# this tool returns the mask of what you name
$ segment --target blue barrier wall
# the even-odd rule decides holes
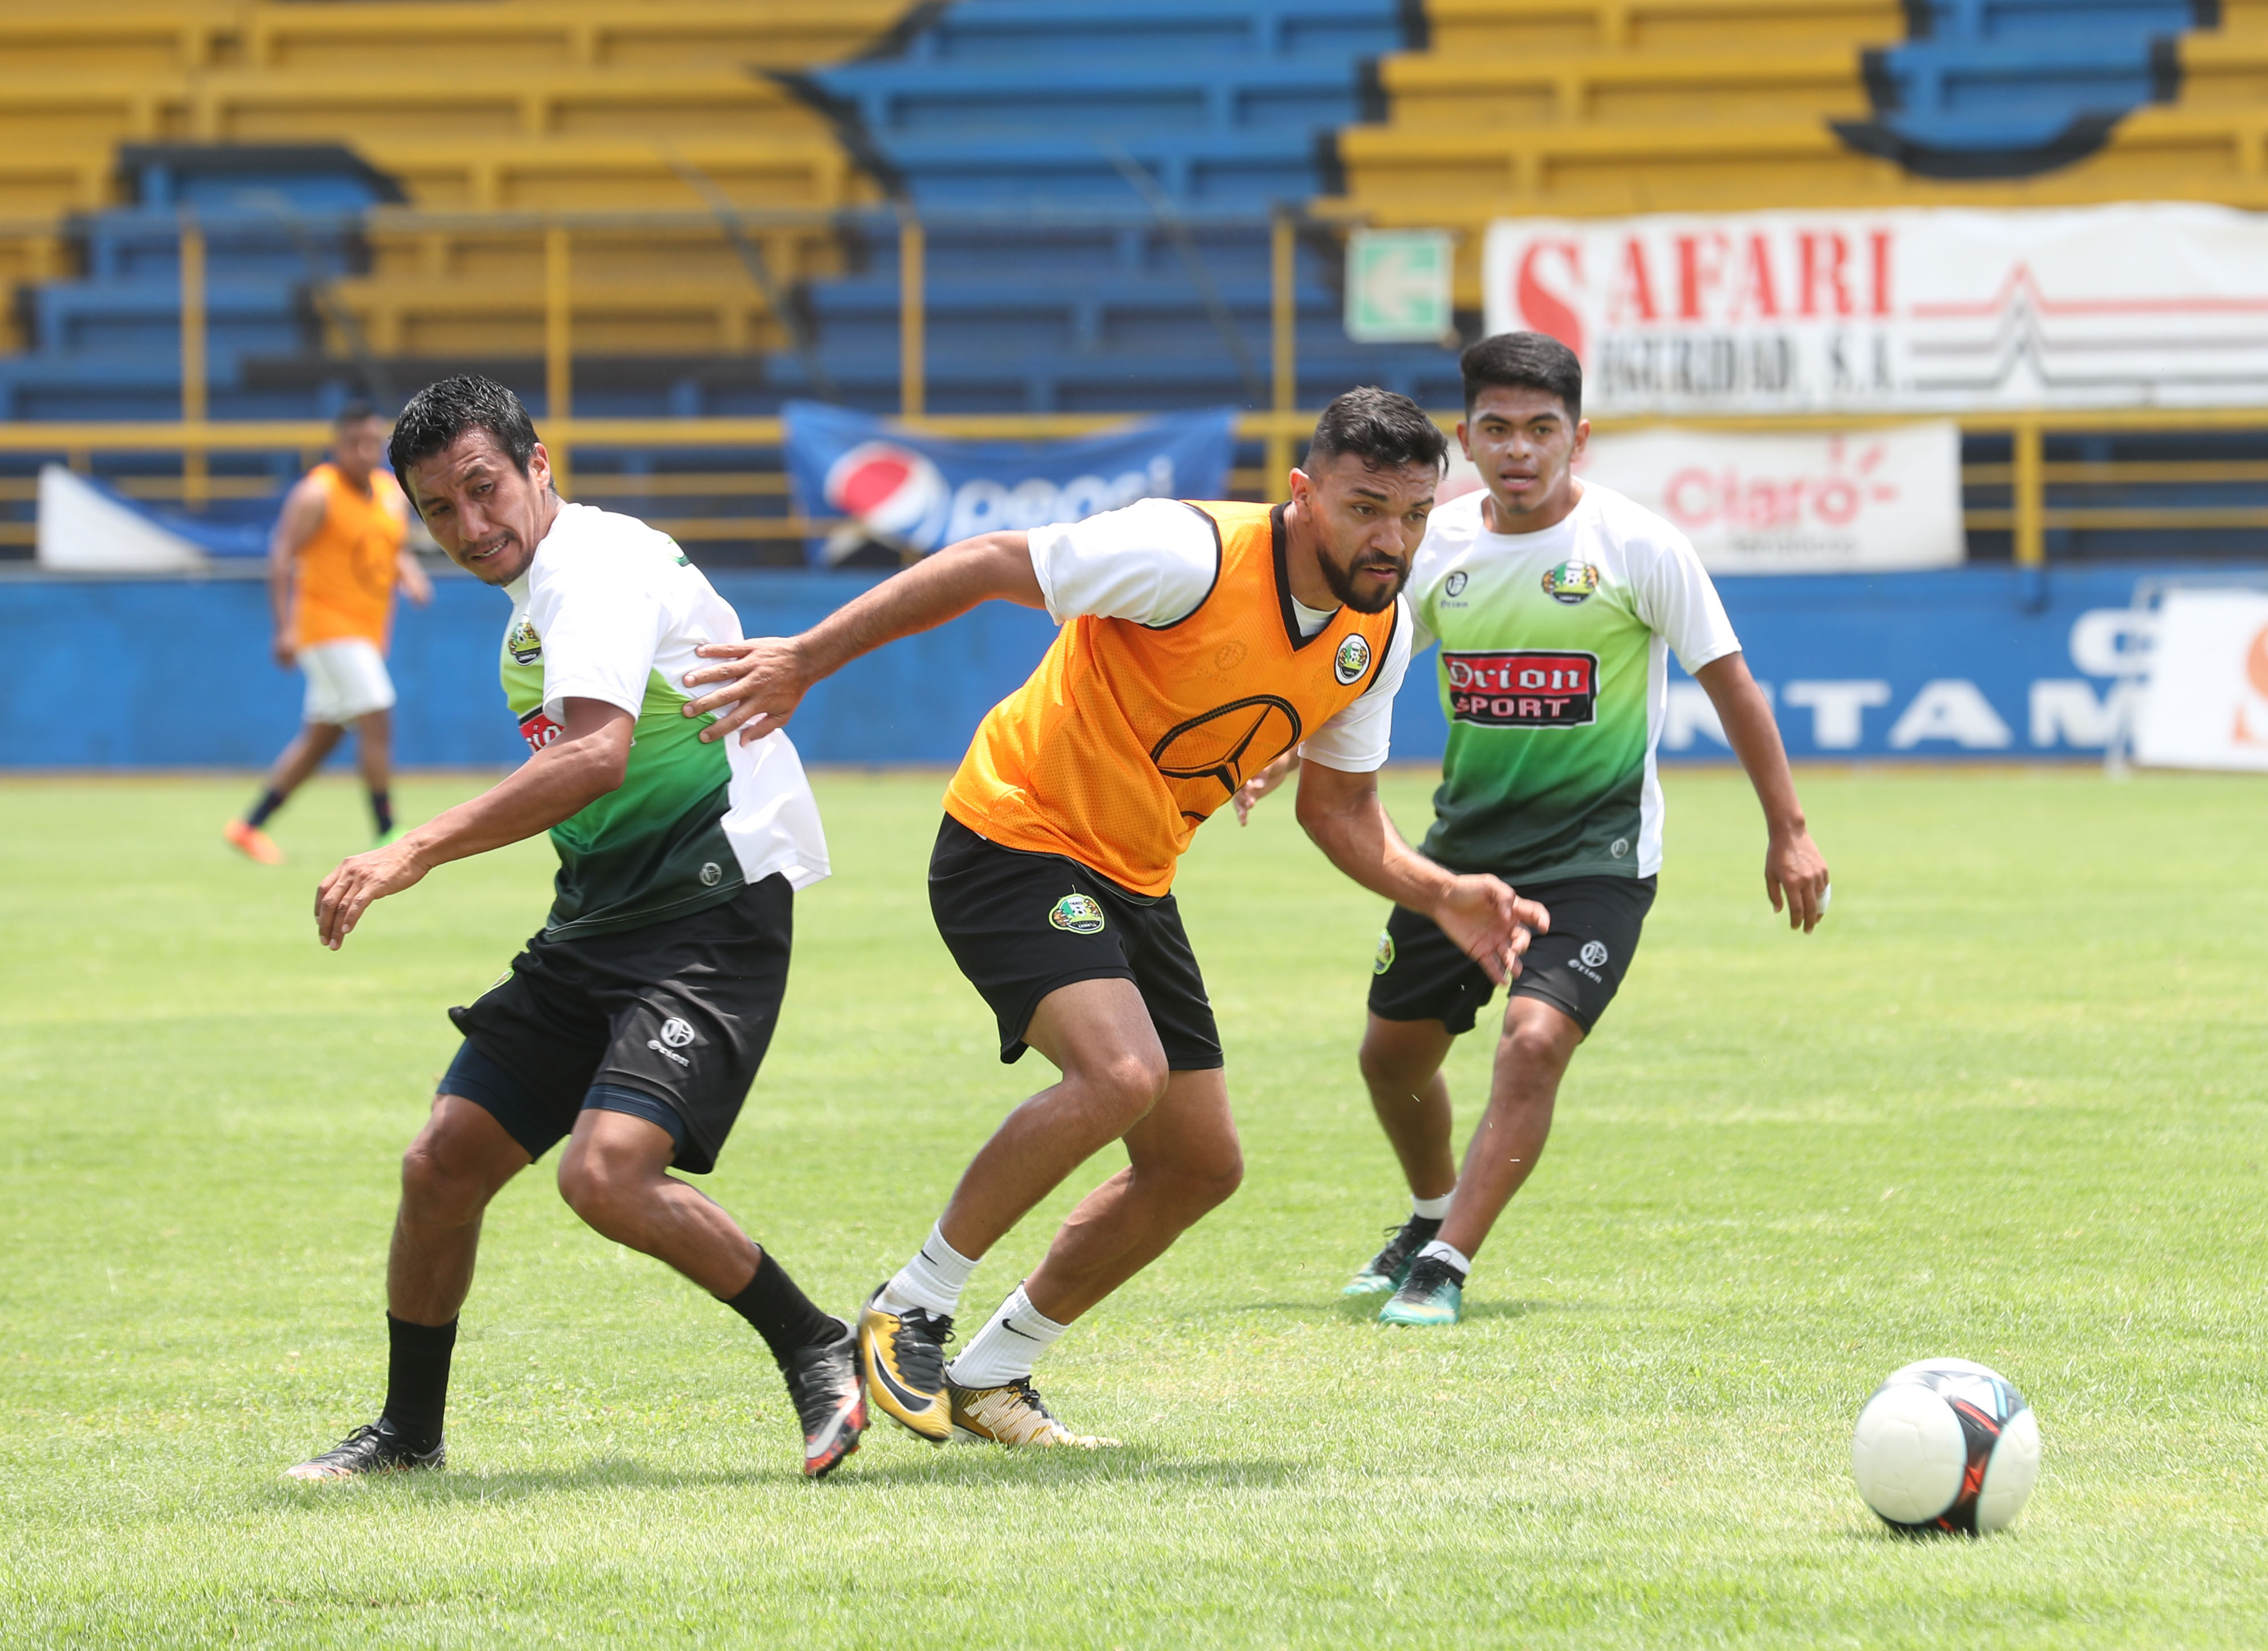
[[[2099,752],[2123,650],[2134,643],[2130,602],[2137,579],[2169,573],[2165,566],[2096,566],[2040,575],[2002,567],[1882,576],[1757,576],[1725,579],[1720,586],[1756,675],[1772,691],[1790,752],[1798,757],[1974,759]],[[0,583],[0,768],[260,767],[288,740],[298,718],[300,679],[269,662],[265,586],[254,580],[29,582]],[[886,648],[815,690],[792,732],[808,761],[953,764],[983,712],[1024,678],[1052,635],[1044,615],[993,603],[933,633]],[[504,766],[522,749],[497,689],[494,663],[507,606],[500,594],[461,577],[440,581],[432,608],[402,610],[393,658],[403,700],[397,715],[397,759],[408,766]],[[713,576],[752,634],[787,634],[806,627],[871,583],[859,575],[759,570]],[[1726,755],[1701,689],[1674,669],[1664,759],[1707,759]],[[1396,709],[1396,757],[1438,758],[1444,738],[1429,655],[1412,672]]]

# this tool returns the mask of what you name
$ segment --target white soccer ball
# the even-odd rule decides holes
[[[1886,1523],[1903,1531],[1956,1531],[1975,1535],[2002,1530],[2014,1520],[2037,1480],[2042,1443],[2035,1415],[2014,1387],[1989,1368],[1966,1360],[1942,1357],[1907,1365],[1885,1380],[1859,1414],[1852,1442],[1852,1469],[1862,1498]]]

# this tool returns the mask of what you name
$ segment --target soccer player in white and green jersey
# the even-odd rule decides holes
[[[1395,908],[1379,943],[1359,1068],[1412,1192],[1412,1214],[1347,1288],[1347,1295],[1389,1293],[1381,1321],[1413,1326],[1456,1323],[1472,1259],[1543,1150],[1562,1075],[1630,967],[1662,862],[1662,798],[1654,761],[1666,699],[1669,649],[1707,693],[1762,803],[1768,830],[1764,881],[1772,906],[1808,934],[1826,906],[1830,874],[1808,828],[1769,704],[1750,676],[1719,597],[1691,546],[1672,525],[1625,497],[1572,474],[1587,439],[1578,357],[1548,335],[1521,332],[1484,339],[1462,357],[1466,416],[1456,431],[1485,488],[1434,510],[1408,587],[1418,649],[1438,638],[1440,696],[1450,726],[1435,821],[1422,851],[1453,871],[1495,874],[1550,913],[1509,991],[1488,1103],[1459,1174],[1451,1153],[1451,1104],[1441,1067],[1454,1038],[1471,1029],[1493,986],[1423,914]],[[1246,807],[1282,777],[1270,773],[1247,789]]]
[[[824,1475],[855,1449],[866,1416],[850,1326],[818,1310],[722,1208],[667,1170],[706,1174],[726,1141],[776,1027],[788,972],[795,892],[828,875],[820,817],[793,747],[777,734],[747,745],[703,741],[681,681],[703,645],[741,640],[738,617],[668,537],[632,518],[560,501],[526,412],[509,390],[486,379],[460,377],[428,387],[404,409],[392,436],[393,466],[423,520],[452,561],[512,598],[499,657],[504,696],[532,754],[499,784],[375,851],[344,861],[320,887],[319,937],[336,950],[373,901],[411,887],[436,866],[549,831],[560,861],[549,918],[495,986],[451,1016],[464,1038],[407,1154],[387,1269],[389,1384],[379,1419],[287,1476],[320,1481],[443,1464],[445,1405],[459,1310],[469,1292],[484,1209],[506,1182],[563,1140],[557,1184],[568,1204],[600,1234],[666,1262],[748,1320],[778,1362],[804,1428],[804,1472]]]

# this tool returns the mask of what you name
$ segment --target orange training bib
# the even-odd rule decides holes
[[[1027,683],[987,714],[944,799],[946,812],[984,838],[1010,848],[1064,855],[1140,895],[1164,895],[1197,827],[1253,774],[1317,730],[1369,688],[1387,657],[1400,605],[1367,616],[1342,606],[1313,638],[1300,637],[1289,585],[1283,508],[1239,503],[1189,503],[1213,524],[1219,560],[1213,587],[1192,613],[1166,627],[1088,615],[1069,620]]]
[[[328,462],[311,473],[324,479],[326,500],[324,514],[315,531],[297,552],[291,627],[296,645],[304,646],[347,638],[362,638],[383,648],[387,641],[400,553],[406,536],[406,524],[388,505],[401,492],[391,475],[373,471],[367,497],[351,485]]]

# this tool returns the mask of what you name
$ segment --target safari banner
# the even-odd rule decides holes
[[[1233,451],[1234,411],[1226,408],[1164,415],[1088,437],[1050,442],[973,442],[917,434],[872,415],[800,400],[784,407],[785,455],[797,509],[806,518],[838,520],[843,525],[810,547],[814,564],[832,565],[869,540],[921,555],[975,535],[1078,520],[1148,497],[1218,498],[1226,491]]]
[[[1491,224],[1484,254],[1484,311],[1490,331],[1535,329],[1561,338],[1585,363],[1587,409],[1602,415],[1672,412],[1937,411],[2256,403],[2268,378],[2268,216],[2197,203],[2006,210],[1927,209],[1660,215],[1609,220],[1506,219]]]

